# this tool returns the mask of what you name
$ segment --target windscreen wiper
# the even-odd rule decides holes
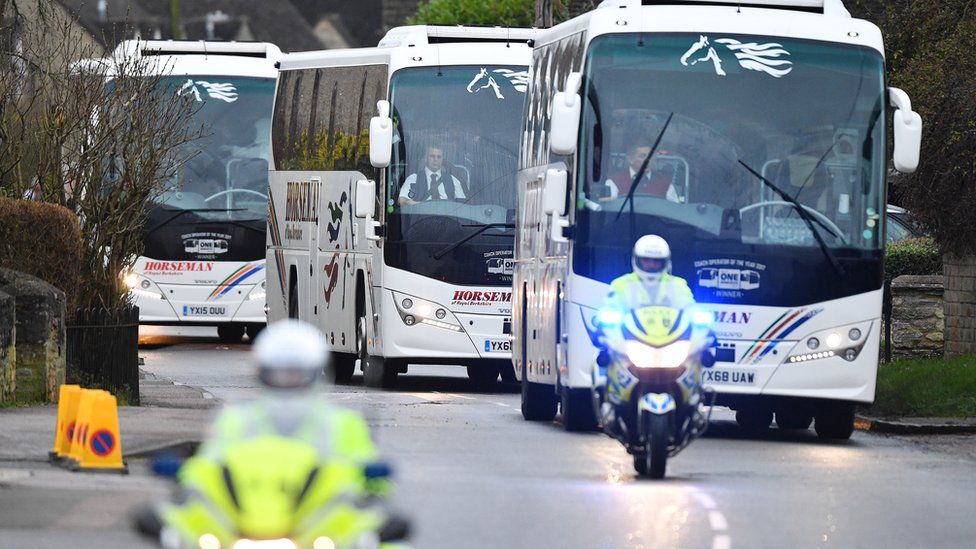
[[[663,127],[659,133],[648,155],[642,163],[633,180],[627,196],[618,213],[615,219],[619,219],[628,203],[631,205],[631,215],[633,215],[633,204],[632,200],[639,183],[647,169],[650,162],[656,152],[663,137],[675,113],[671,111]]]
[[[514,229],[516,225],[509,223],[489,223],[491,224],[475,225],[463,225],[469,227],[477,227],[479,228],[470,234],[435,253],[431,256],[437,261],[455,249],[471,240],[477,236],[492,228],[499,228]]]
[[[805,223],[817,242],[822,252],[839,275],[846,276],[846,272],[827,245],[819,231],[817,231],[814,225],[815,222],[823,227],[834,236],[838,236],[822,222],[811,215],[804,208],[795,198],[789,195],[739,158],[737,162],[780,196],[785,201],[792,205],[796,210],[801,218]]]

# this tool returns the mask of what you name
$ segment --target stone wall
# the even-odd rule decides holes
[[[943,298],[943,277],[938,275],[930,276],[903,275],[894,279],[891,286],[892,292],[892,354],[894,358],[904,358],[942,355],[944,346],[944,334],[946,327]]]
[[[0,403],[14,401],[15,386],[16,351],[15,346],[16,337],[15,314],[15,299],[6,293],[0,292]]]
[[[944,258],[945,290],[945,316],[946,320],[945,353],[946,359],[969,353],[976,353],[976,256],[958,256],[946,254]]]
[[[14,399],[21,403],[58,401],[59,386],[65,382],[65,294],[55,287],[35,277],[11,269],[0,268],[0,291],[12,297],[14,302],[15,350]]]

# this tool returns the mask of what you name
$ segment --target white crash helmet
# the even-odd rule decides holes
[[[281,389],[300,389],[312,386],[327,366],[330,358],[330,349],[324,335],[313,325],[296,319],[288,319],[272,323],[258,335],[253,347],[253,353],[258,366],[258,375],[261,382],[270,387]]]
[[[663,275],[671,271],[671,252],[668,244],[662,237],[655,235],[645,235],[636,242],[633,249],[632,265],[634,271],[646,285],[660,282]]]

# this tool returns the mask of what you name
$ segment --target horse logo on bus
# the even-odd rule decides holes
[[[759,44],[755,42],[746,43],[730,38],[714,39],[715,47],[706,35],[701,35],[699,41],[692,45],[679,60],[683,66],[693,66],[701,62],[712,62],[716,74],[723,77],[728,75],[723,67],[724,61],[718,51],[727,51],[733,53],[738,63],[743,69],[762,72],[779,79],[792,71],[793,62],[782,58],[791,55],[781,44],[775,43]]]
[[[517,93],[525,93],[528,87],[529,75],[528,71],[515,71],[508,69],[501,68],[490,71],[485,68],[481,68],[479,72],[466,87],[468,93],[475,94],[486,89],[490,89],[494,92],[496,99],[504,99],[505,97],[495,77],[503,78],[509,82]]]

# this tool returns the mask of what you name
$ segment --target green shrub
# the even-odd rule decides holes
[[[891,280],[902,275],[941,275],[943,268],[941,251],[932,239],[926,237],[902,240],[888,245],[886,253],[885,278]]]
[[[66,208],[45,202],[0,198],[0,266],[33,275],[64,291],[66,298],[66,310],[70,319],[77,307],[79,282],[83,243],[79,223],[75,214]]]
[[[520,27],[531,27],[535,19],[535,0],[496,0],[492,2],[481,0],[428,0],[419,4],[417,13],[408,19],[409,24],[485,25]],[[555,17],[557,21],[565,18],[562,7],[554,2]]]

